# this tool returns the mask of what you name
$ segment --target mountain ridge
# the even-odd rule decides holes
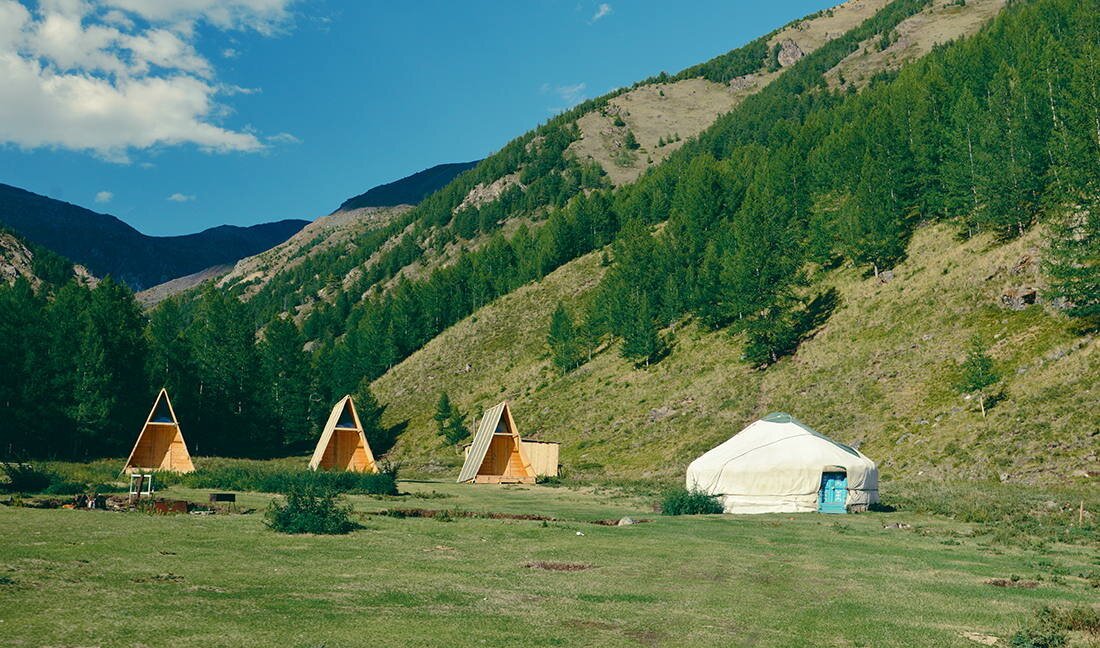
[[[363,193],[347,199],[332,213],[372,207],[395,207],[399,205],[415,205],[421,202],[424,198],[447,184],[461,173],[476,166],[481,160],[462,163],[444,163],[436,165],[389,183],[376,186]]]
[[[160,237],[146,235],[114,216],[97,212],[6,184],[0,184],[0,222],[17,231],[31,241],[85,266],[96,276],[111,276],[135,289],[140,289],[260,252],[286,239],[306,225],[309,221],[289,219],[245,227],[222,224],[194,234]]]

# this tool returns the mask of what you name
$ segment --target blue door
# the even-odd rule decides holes
[[[823,472],[821,480],[821,484],[818,496],[819,512],[826,513],[846,513],[847,485],[846,472]]]

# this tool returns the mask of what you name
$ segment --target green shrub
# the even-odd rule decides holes
[[[278,532],[290,534],[306,533],[321,534],[344,534],[361,527],[350,519],[351,507],[340,504],[334,492],[322,492],[316,488],[292,489],[286,496],[286,501],[283,505],[274,499],[265,515],[265,522],[268,528]]]
[[[662,498],[660,506],[663,515],[690,515],[723,513],[723,507],[717,500],[718,496],[709,494],[702,491],[679,488],[667,491]]]
[[[2,468],[8,482],[0,485],[5,491],[15,493],[39,493],[48,488],[53,480],[50,474],[39,470],[30,464],[18,463],[3,463]]]
[[[1067,630],[1082,632],[1086,632],[1095,635],[1100,635],[1100,610],[1084,606],[1077,606],[1064,611],[1059,611],[1057,614],[1059,624]]]
[[[58,495],[74,495],[86,493],[87,488],[86,484],[72,481],[60,481],[51,484],[41,491],[43,494]]]
[[[1065,631],[1040,624],[1034,624],[1021,629],[1012,636],[1009,644],[1014,648],[1059,648],[1065,645],[1067,640]]]

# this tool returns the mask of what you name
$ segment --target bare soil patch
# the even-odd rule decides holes
[[[1035,589],[1038,585],[1038,581],[1022,580],[1017,580],[1001,578],[994,578],[986,581],[986,584],[998,587],[1008,587],[1024,589]]]
[[[582,571],[596,568],[595,565],[580,563],[572,563],[549,561],[531,561],[533,562],[524,563],[523,567],[531,569],[537,569],[549,571],[572,572]]]

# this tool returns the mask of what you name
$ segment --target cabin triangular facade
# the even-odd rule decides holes
[[[341,470],[357,472],[378,472],[378,467],[365,435],[352,399],[350,395],[340,400],[333,408],[309,464],[310,469]]]
[[[459,475],[458,482],[491,483],[535,483],[536,474],[524,450],[521,438],[506,402],[502,402],[486,412],[478,427]]]
[[[195,470],[180,427],[166,389],[161,389],[124,467],[123,472],[132,472],[142,470],[166,470],[178,472],[191,472]]]

